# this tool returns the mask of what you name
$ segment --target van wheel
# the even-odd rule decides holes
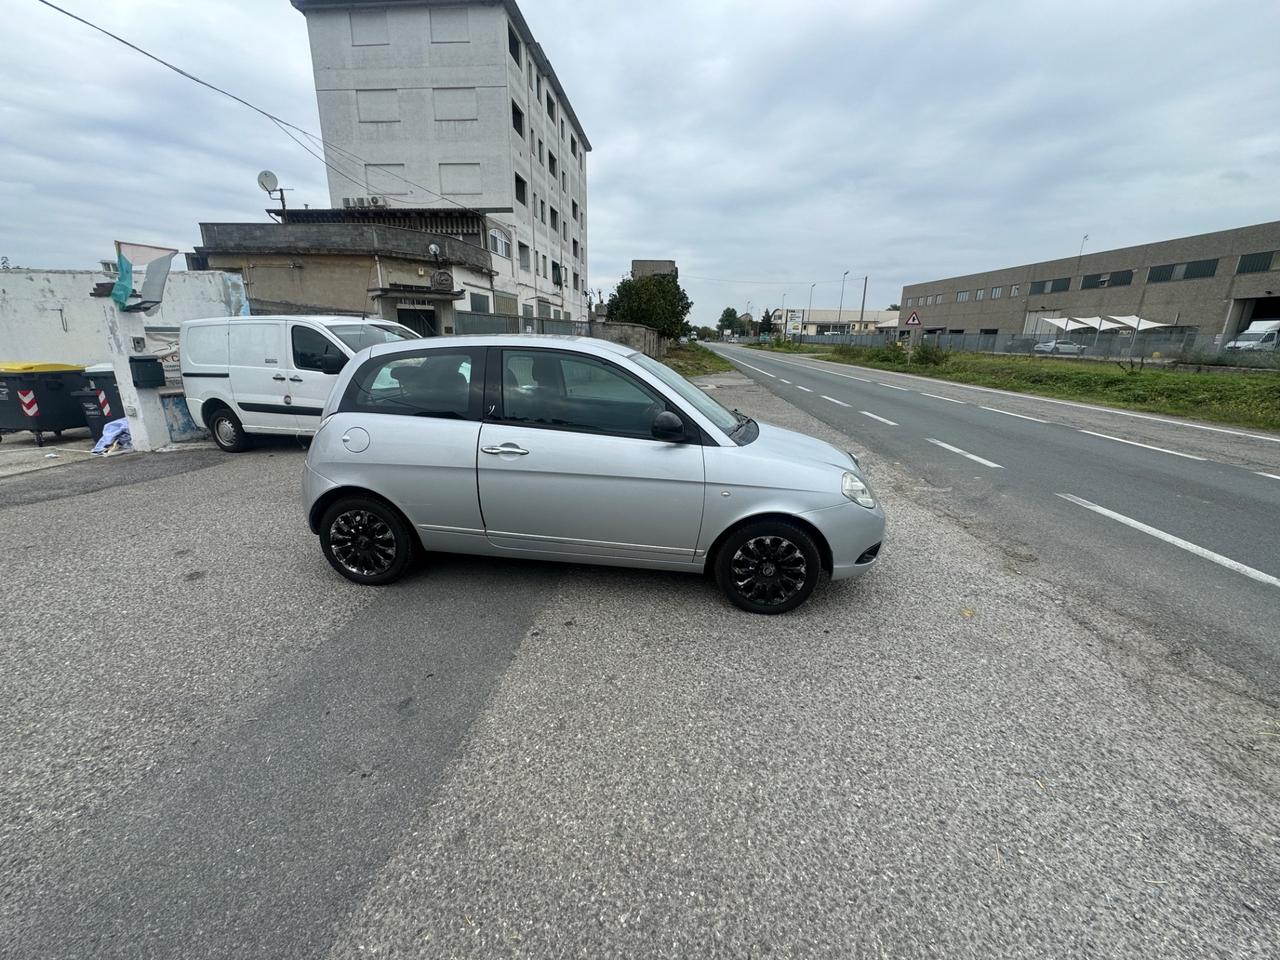
[[[380,500],[364,497],[348,497],[335,501],[325,512],[319,524],[319,534],[323,553],[335,570],[351,581],[365,585],[386,585],[398,580],[406,571],[414,555],[415,536],[397,511]]]
[[[221,406],[209,419],[208,427],[216,444],[224,451],[235,453],[242,452],[250,448],[251,442],[240,421],[230,409]]]
[[[784,521],[761,521],[746,525],[729,536],[721,546],[715,561],[716,580],[728,599],[738,607],[753,613],[776,614],[787,612],[801,605],[814,590],[822,571],[819,552],[811,537],[803,529]]]

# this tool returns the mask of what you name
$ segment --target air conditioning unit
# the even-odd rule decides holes
[[[363,208],[368,205],[368,201],[366,197],[361,196],[356,199],[357,206]]]
[[[379,196],[372,196],[368,199],[371,206],[382,206],[386,205],[386,201],[385,197]]]
[[[343,207],[348,208],[352,207],[355,203],[354,198],[348,197],[343,197]]]
[[[111,260],[101,260],[100,263],[103,273],[108,276],[118,276],[118,262]]]

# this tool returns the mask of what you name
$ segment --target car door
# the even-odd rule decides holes
[[[348,351],[326,332],[304,321],[291,321],[289,325],[290,367],[288,371],[289,403],[293,410],[296,428],[304,432],[313,432],[317,429],[321,414],[338,373],[349,357]]]
[[[243,425],[248,432],[271,433],[293,433],[296,429],[296,420],[289,395],[288,368],[285,323],[281,321],[234,320],[229,324],[228,367],[231,389],[235,404],[239,409]]]
[[[567,556],[660,560],[692,560],[702,522],[704,470],[700,433],[690,425],[690,442],[676,443],[651,439],[652,421],[659,411],[677,408],[617,365],[600,358],[556,349],[491,349],[485,419],[480,432],[477,479],[487,538],[495,546],[516,551]]]

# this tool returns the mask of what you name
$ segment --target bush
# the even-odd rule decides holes
[[[911,354],[911,363],[925,366],[940,366],[946,363],[949,358],[949,352],[936,344],[928,341],[923,341],[914,347]]]
[[[894,341],[881,347],[871,348],[868,359],[876,362],[899,365],[906,365],[908,358],[908,353],[901,341]]]

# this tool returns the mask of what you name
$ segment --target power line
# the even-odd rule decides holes
[[[336,152],[344,153],[366,165],[368,160],[326,141],[321,137],[266,110],[249,101],[187,71],[120,36],[48,0],[35,0],[41,4],[104,35],[185,78],[212,91],[230,99],[264,117],[286,132],[285,128],[296,131]],[[484,214],[423,185],[392,172],[383,170],[386,175],[417,188],[428,194],[486,221]],[[367,186],[334,166],[322,157],[317,157],[330,169],[363,188]],[[314,157],[314,153],[290,134],[291,139]]]
[[[842,282],[842,278],[837,278],[833,280],[807,281],[759,280],[737,280],[700,277],[685,275],[684,279],[702,282],[711,282],[738,285],[764,285],[774,287],[785,287],[792,286],[805,287],[813,283],[818,285],[833,284],[838,284]],[[860,275],[851,279],[864,279]]]

